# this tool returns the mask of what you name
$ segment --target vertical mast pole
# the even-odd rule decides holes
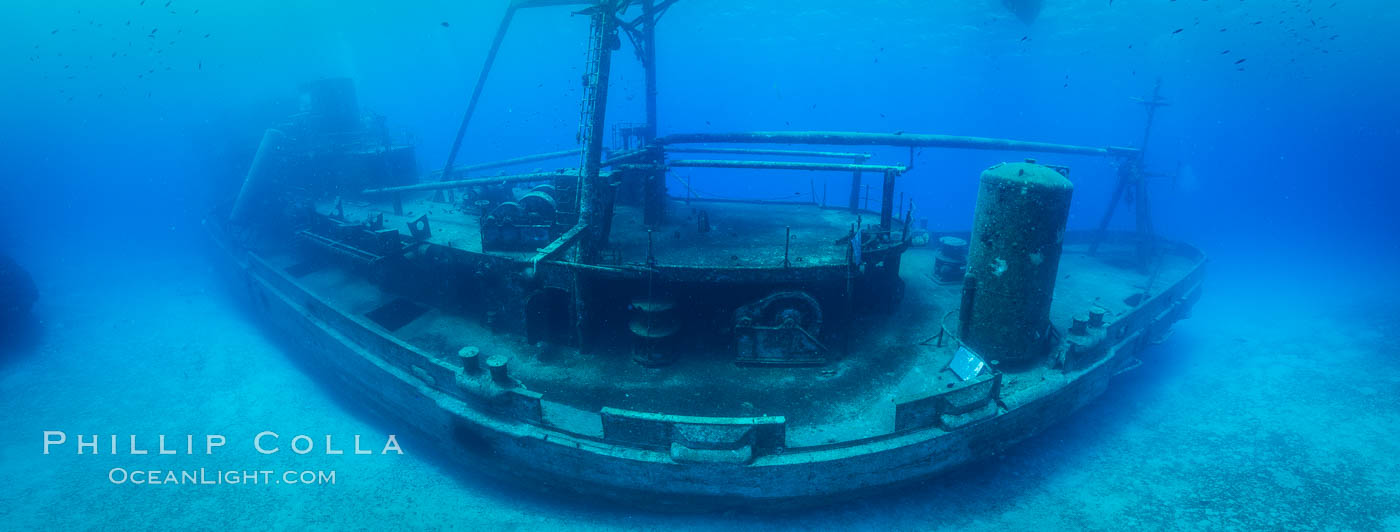
[[[1108,206],[1100,222],[1098,231],[1090,247],[1090,254],[1095,254],[1114,215],[1117,206],[1125,197],[1131,187],[1137,202],[1136,211],[1136,228],[1139,239],[1138,249],[1140,261],[1145,265],[1151,251],[1151,242],[1154,232],[1151,214],[1151,206],[1145,173],[1145,155],[1151,135],[1157,109],[1170,104],[1160,96],[1161,79],[1158,78],[1151,98],[1140,102],[1146,107],[1147,115],[1142,139],[1137,155],[1131,158],[1122,160],[1118,172],[1118,180]]]
[[[664,218],[667,196],[666,192],[665,171],[662,167],[664,154],[660,147],[651,144],[658,132],[655,31],[658,15],[654,0],[641,0],[642,15],[637,24],[637,29],[640,34],[640,59],[644,70],[646,123],[644,129],[642,143],[651,150],[650,162],[655,169],[647,172],[643,182],[644,223],[650,227],[660,224]]]
[[[657,106],[656,58],[655,37],[656,16],[654,0],[642,0],[642,9],[643,23],[639,27],[641,31],[642,61],[645,73],[646,144],[656,138],[658,125]]]
[[[579,244],[580,261],[587,264],[595,261],[607,238],[609,220],[605,220],[607,184],[599,182],[603,147],[603,133],[605,126],[609,75],[612,52],[611,41],[615,39],[616,25],[612,0],[602,0],[595,5],[592,15],[590,46],[585,80],[587,84],[583,104],[580,140],[584,144],[579,191],[579,204],[580,222],[587,225]]]

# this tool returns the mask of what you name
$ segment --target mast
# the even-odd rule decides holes
[[[656,137],[658,124],[657,112],[656,54],[655,39],[656,10],[653,0],[642,0],[642,22],[639,26],[641,37],[641,60],[645,75],[645,100],[646,124],[645,131],[647,144]]]
[[[583,146],[578,192],[579,220],[586,228],[579,244],[579,261],[586,264],[594,262],[600,250],[606,243],[610,227],[608,184],[599,182],[603,151],[603,133],[605,126],[609,80],[613,43],[617,38],[617,28],[613,0],[601,0],[592,8],[590,39],[584,80],[586,85],[582,105],[579,139]]]
[[[1127,200],[1130,187],[1136,200],[1136,230],[1138,238],[1138,252],[1140,264],[1145,267],[1151,257],[1154,231],[1151,213],[1151,206],[1145,171],[1145,157],[1147,145],[1151,137],[1157,109],[1169,105],[1169,101],[1161,97],[1162,78],[1158,78],[1150,99],[1136,99],[1146,108],[1147,114],[1142,140],[1138,150],[1134,156],[1122,159],[1118,171],[1118,180],[1090,248],[1090,254],[1096,253],[1114,216],[1118,204]]]

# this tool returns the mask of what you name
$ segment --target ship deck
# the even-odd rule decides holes
[[[743,367],[735,365],[730,352],[682,352],[673,365],[648,369],[635,363],[624,353],[578,353],[575,349],[543,343],[530,344],[523,337],[496,334],[472,318],[433,308],[390,333],[445,361],[453,361],[458,349],[469,344],[481,348],[483,355],[502,354],[510,356],[511,374],[527,388],[569,408],[546,412],[545,416],[566,417],[573,412],[594,412],[603,407],[683,415],[734,417],[776,415],[786,416],[789,446],[819,445],[890,433],[896,399],[954,387],[960,382],[947,368],[954,347],[936,341],[944,317],[959,304],[960,285],[940,285],[932,279],[934,250],[916,247],[905,254],[901,274],[907,285],[904,300],[893,314],[858,322],[847,353],[838,360],[819,367]],[[1167,253],[1153,274],[1131,267],[1134,249],[1126,244],[1105,244],[1094,257],[1089,255],[1087,243],[1070,243],[1065,246],[1051,314],[1052,323],[1063,330],[1075,315],[1097,305],[1107,310],[1108,319],[1130,312],[1142,294],[1174,285],[1196,266],[1197,258]],[[296,272],[299,283],[344,313],[363,316],[398,298],[355,273],[331,263],[317,269]],[[1008,374],[1003,386],[1009,391],[1057,377],[1061,372],[1033,369]],[[273,254],[266,257],[273,266],[288,270],[302,261],[294,254]],[[436,237],[445,237],[451,232],[438,231]],[[593,431],[585,425],[578,432]]]
[[[795,268],[845,265],[847,245],[843,241],[857,224],[878,223],[878,215],[801,203],[751,203],[672,199],[667,203],[667,220],[652,231],[649,242],[640,207],[618,205],[615,210],[610,240],[604,251],[604,262],[614,264],[646,264],[649,248],[657,266],[668,267],[733,269],[780,268],[784,266],[784,239],[790,234],[787,256],[789,267]],[[426,213],[432,232],[426,243],[482,254],[480,215],[450,204],[431,201],[431,193],[403,199],[403,215],[395,215],[389,200],[343,200],[341,205],[345,220],[356,224],[382,213],[387,228],[397,228],[406,234],[408,223]],[[488,254],[522,260],[534,257],[534,251],[492,251]],[[322,200],[315,205],[318,213],[328,216],[334,211],[335,200]],[[708,217],[710,228],[702,233],[699,222],[702,212]]]

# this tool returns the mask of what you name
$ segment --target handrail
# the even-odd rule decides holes
[[[1130,148],[1104,148],[992,138],[925,134],[811,131],[783,132],[697,133],[667,135],[654,140],[659,145],[698,143],[749,143],[772,144],[847,145],[865,145],[915,147],[936,147],[991,150],[1023,151],[1105,156],[1124,156],[1136,154],[1138,150]]]
[[[782,156],[805,157],[848,159],[855,160],[868,160],[874,156],[869,153],[834,152],[822,151],[767,149],[696,147],[674,147],[664,150],[671,153],[702,153],[725,154],[772,155]]]
[[[824,170],[839,171],[862,171],[903,173],[907,167],[888,165],[849,164],[775,161],[714,160],[682,159],[670,161],[666,164],[671,167],[697,167],[720,168],[759,169],[797,170],[820,171]]]
[[[478,185],[487,185],[551,180],[559,178],[576,178],[578,174],[574,171],[564,171],[561,172],[532,173],[458,180],[431,182],[408,185],[363,190],[360,194],[371,195],[415,191],[443,190]]]
[[[455,166],[451,168],[452,174],[503,167],[513,165],[578,155],[582,151],[580,147],[559,151],[535,154],[489,162],[467,165]],[[435,170],[429,175],[441,175],[442,170]]]

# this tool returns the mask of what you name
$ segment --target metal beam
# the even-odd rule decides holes
[[[560,178],[576,178],[578,174],[574,172],[548,172],[544,173],[532,173],[448,181],[442,181],[373,189],[365,189],[361,193],[365,195],[372,195],[401,192],[441,190],[471,186],[543,181],[547,181]]]
[[[922,134],[890,134],[855,132],[796,131],[790,132],[699,133],[670,135],[657,139],[657,143],[664,145],[694,143],[748,143],[771,144],[848,145],[868,145],[953,148],[987,150],[1020,151],[1103,156],[1118,155],[1136,151],[1120,148],[1104,148],[1002,139],[977,137]]]
[[[554,159],[579,155],[582,151],[581,147],[566,150],[530,155],[490,162],[470,165],[456,166],[451,169],[453,174],[503,167],[531,162]],[[441,170],[433,171],[433,175],[441,175]]]
[[[852,211],[859,210],[860,190],[862,179],[862,172],[858,170],[853,172],[850,187],[848,202],[848,208]],[[863,157],[855,157],[852,161],[856,164],[863,164],[871,157],[865,153]],[[910,167],[912,167],[912,157],[911,159]]]
[[[821,151],[769,149],[732,148],[688,147],[672,147],[664,150],[673,153],[702,153],[725,154],[772,155],[781,156],[804,157],[850,159],[870,159],[873,154],[865,153],[835,152]]]
[[[631,163],[647,159],[650,155],[650,151],[646,149],[637,149],[632,151],[613,154],[610,158],[601,162],[600,166],[607,167]]]
[[[471,120],[498,52],[512,20],[518,4],[527,3],[517,0],[508,7],[498,27],[475,85],[466,110],[460,124],[442,171],[442,179],[446,179],[450,174],[461,146],[466,131]]]
[[[793,162],[767,161],[711,160],[699,160],[683,159],[670,161],[666,165],[673,167],[696,167],[783,170],[832,171],[851,171],[892,172],[897,174],[905,171],[905,167],[900,166],[853,164]]]
[[[641,27],[641,60],[644,71],[644,87],[646,122],[646,143],[656,137],[658,122],[657,98],[656,61],[655,18],[656,14],[653,0],[642,0],[642,15],[645,19],[645,25]]]

